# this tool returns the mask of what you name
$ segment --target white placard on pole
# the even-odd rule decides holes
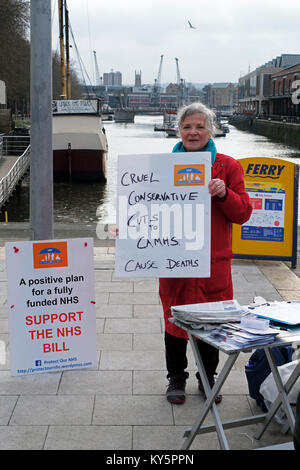
[[[211,220],[211,199],[208,189],[208,184],[211,178],[211,155],[208,151],[187,153],[127,155],[119,155],[118,163],[117,225],[119,232],[116,242],[116,251],[115,266],[116,276],[141,277],[210,277],[210,242]]]
[[[27,241],[6,243],[7,295],[8,300],[11,367],[11,374],[15,376],[54,371],[75,370],[81,368],[96,366],[96,327],[93,255],[93,238],[77,238],[65,240]]]

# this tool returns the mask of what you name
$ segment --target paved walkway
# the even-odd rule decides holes
[[[187,385],[187,399],[184,405],[170,405],[165,399],[166,377],[164,354],[162,309],[159,301],[157,280],[144,280],[116,279],[114,275],[114,247],[95,247],[95,281],[97,309],[98,367],[92,370],[69,371],[11,378],[9,367],[9,352],[7,351],[5,364],[0,364],[0,449],[94,449],[117,450],[180,450],[185,429],[193,424],[197,410],[204,400],[197,392],[194,360],[189,346],[189,364],[190,378]],[[252,301],[254,296],[260,295],[269,300],[300,299],[300,279],[282,262],[260,262],[233,260],[233,275],[235,296],[242,305]],[[218,407],[222,419],[232,419],[262,412],[249,396],[244,367],[250,353],[240,355],[222,391],[224,400]],[[280,426],[274,421],[259,442],[253,438],[256,425],[228,430],[226,434],[232,449],[241,450],[290,441],[291,435],[282,435]],[[0,340],[5,341],[7,350],[9,341],[6,296],[6,278],[4,262],[4,247],[0,247]],[[191,449],[219,450],[216,432],[195,437]],[[205,423],[213,423],[210,415]],[[221,355],[221,365],[225,358]]]
[[[0,180],[7,175],[16,161],[18,157],[11,156],[7,157],[3,156],[0,159]]]

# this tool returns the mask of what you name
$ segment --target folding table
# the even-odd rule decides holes
[[[193,329],[187,325],[171,317],[169,321],[187,331],[196,363],[202,382],[206,396],[206,399],[195,422],[191,428],[186,429],[184,435],[185,439],[181,449],[185,450],[189,449],[196,435],[209,432],[216,431],[218,436],[220,446],[222,450],[229,450],[228,441],[223,430],[257,423],[261,423],[254,437],[260,439],[279,408],[282,405],[286,414],[291,431],[293,432],[295,424],[295,419],[294,414],[288,399],[288,394],[300,375],[300,360],[285,385],[283,385],[272,351],[273,347],[300,343],[300,328],[293,331],[281,331],[274,342],[264,345],[257,345],[245,348],[240,348],[230,345],[223,341],[218,341],[210,335],[209,331]],[[227,378],[236,360],[241,352],[248,352],[260,348],[264,348],[278,392],[278,395],[268,412],[239,419],[222,422],[219,415],[215,401],[216,397]],[[202,359],[197,346],[197,340],[203,341],[213,346],[228,355],[228,357],[223,366],[212,389],[210,388],[203,364]],[[215,425],[202,425],[209,411],[211,410]]]

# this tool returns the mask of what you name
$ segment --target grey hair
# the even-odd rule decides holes
[[[188,116],[199,113],[204,115],[205,119],[205,126],[212,136],[214,136],[216,132],[216,128],[214,123],[216,116],[214,112],[210,109],[200,102],[194,102],[179,109],[177,116],[177,122],[179,130],[180,127],[185,118]]]

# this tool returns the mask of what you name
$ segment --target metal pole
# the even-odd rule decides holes
[[[61,95],[62,99],[67,99],[66,77],[65,55],[64,42],[64,0],[58,0],[59,25],[59,29],[60,49],[61,71]]]
[[[68,100],[71,100],[71,87],[70,66],[70,60],[69,53],[70,49],[69,38],[69,18],[67,5],[65,0],[65,5],[64,3],[65,11],[65,27],[66,47],[66,96]]]
[[[31,153],[30,176],[30,236],[31,240],[53,239],[53,166],[52,143],[52,58],[51,35],[51,0],[31,0],[31,72],[30,95],[31,117]]]

